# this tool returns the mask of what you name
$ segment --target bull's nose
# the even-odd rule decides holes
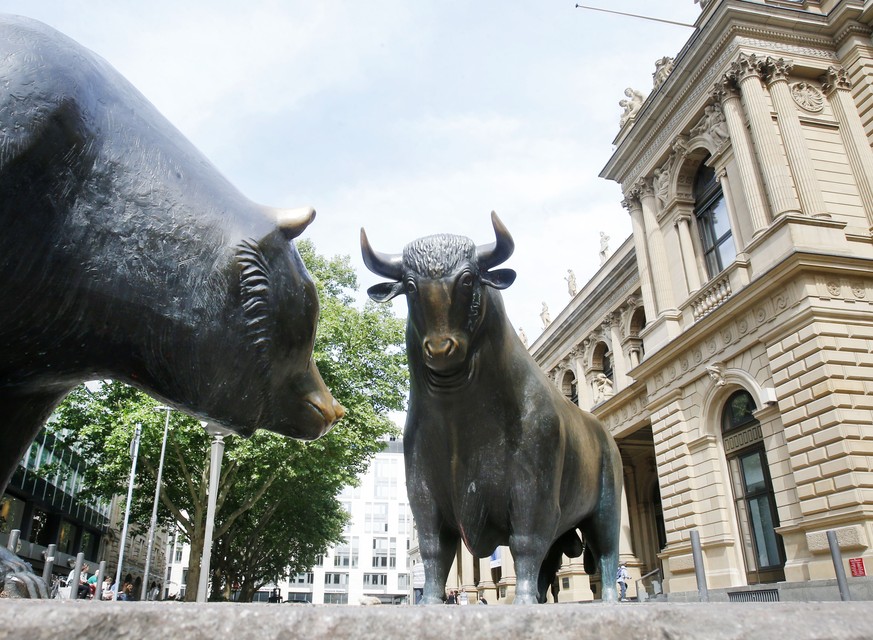
[[[425,339],[423,344],[426,355],[429,359],[440,358],[446,358],[452,355],[458,348],[459,344],[454,338],[446,337],[435,340]]]
[[[345,415],[346,411],[344,407],[339,403],[334,400],[332,406],[335,416],[334,422],[341,420]]]
[[[346,412],[345,408],[331,396],[325,397],[325,394],[317,393],[310,393],[305,397],[305,401],[313,407],[323,418],[325,424],[331,426],[343,418]]]

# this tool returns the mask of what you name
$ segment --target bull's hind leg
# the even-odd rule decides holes
[[[0,413],[5,421],[0,429],[3,444],[0,448],[0,495],[2,495],[18,464],[49,415],[66,394],[67,390],[51,393],[20,395],[0,394]],[[0,594],[4,597],[48,598],[47,589],[41,578],[31,573],[28,567],[12,553],[3,549],[0,555]]]
[[[598,561],[602,582],[602,602],[617,602],[616,578],[619,560],[619,543],[621,520],[621,499],[622,481],[620,460],[617,450],[613,453],[610,448],[603,465],[601,492],[595,512],[579,525],[585,539],[587,548]]]

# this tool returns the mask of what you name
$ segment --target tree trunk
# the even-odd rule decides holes
[[[185,598],[185,602],[196,602],[200,571],[204,542],[204,532],[200,529],[192,538],[190,542],[191,546],[189,559]]]

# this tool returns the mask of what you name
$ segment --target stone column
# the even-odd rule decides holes
[[[478,586],[479,599],[484,596],[489,604],[496,604],[498,599],[497,594],[497,587],[492,578],[491,567],[491,556],[478,559],[479,564],[480,582]]]
[[[514,560],[507,546],[501,546],[501,579],[498,585],[498,589],[505,588],[505,593],[506,601],[510,603],[514,601],[516,582],[516,577],[514,564]],[[501,603],[505,603],[502,598]]]
[[[690,215],[686,214],[682,214],[677,217],[675,224],[678,233],[681,258],[684,266],[687,284],[688,284],[689,294],[692,294],[701,288],[700,274],[690,231]]]
[[[604,322],[604,329],[608,329],[610,337],[613,360],[613,371],[614,393],[616,393],[627,386],[627,365],[622,347],[621,338],[621,315],[618,313],[610,313]]]
[[[780,152],[780,143],[773,126],[772,119],[761,79],[761,60],[754,54],[740,54],[738,58],[731,66],[728,77],[740,87],[743,103],[750,125],[752,138],[758,155],[769,201],[774,217],[789,213],[799,213],[799,204],[795,194],[789,169]]]
[[[459,589],[467,593],[468,601],[469,604],[477,604],[478,592],[474,579],[474,564],[476,560],[468,550],[465,545],[461,544],[459,562],[460,566],[459,579],[460,584]]]
[[[734,157],[739,171],[742,189],[746,197],[746,202],[750,215],[754,236],[762,232],[769,226],[766,198],[763,193],[760,177],[755,167],[755,158],[744,121],[739,93],[731,80],[725,79],[715,85],[713,97],[721,103],[734,153]]]
[[[722,167],[717,176],[720,183],[732,231],[732,236],[737,253],[742,252],[745,248],[746,244],[742,235],[742,231],[736,213],[736,209],[733,202],[733,196],[730,187],[730,183],[726,169]]]
[[[632,195],[627,197],[622,201],[622,205],[628,210],[632,221],[632,232],[636,253],[637,264],[640,277],[640,283],[645,311],[647,319],[653,319],[657,316],[651,278],[646,241],[646,234],[641,205],[638,198]]]
[[[660,226],[656,217],[657,206],[650,178],[643,178],[637,184],[635,188],[639,196],[649,252],[651,277],[654,285],[657,314],[676,308],[670,278],[669,265]]]
[[[594,405],[592,390],[590,385],[586,379],[585,355],[586,351],[585,344],[583,341],[583,346],[574,348],[571,352],[571,363],[574,369],[576,376],[576,381],[579,407],[587,411],[590,410]]]
[[[782,58],[776,59],[768,57],[763,65],[768,73],[768,86],[773,104],[777,113],[777,121],[802,210],[807,215],[818,216],[827,215],[827,210],[820,186],[817,180],[812,159],[802,128],[788,81],[793,63]]]
[[[844,68],[831,66],[821,79],[824,92],[830,104],[838,124],[841,138],[852,173],[857,183],[862,202],[867,203],[865,207],[869,223],[873,229],[873,210],[870,205],[873,201],[873,154],[856,106],[850,91],[852,85]]]

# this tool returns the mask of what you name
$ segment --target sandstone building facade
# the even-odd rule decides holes
[[[667,593],[694,591],[696,586],[689,536],[692,529],[700,533],[709,589],[801,583],[834,577],[825,531],[836,530],[842,553],[871,567],[873,558],[873,104],[873,4],[859,0],[703,0],[694,33],[675,58],[658,61],[654,85],[643,102],[627,106],[614,150],[600,176],[620,184],[634,233],[532,344],[531,353],[569,398],[602,418],[617,439],[626,468],[621,552],[636,578],[649,573]],[[512,590],[511,561],[494,573],[486,560],[475,560],[459,554],[457,584],[472,594],[487,593],[489,600]],[[560,573],[561,601],[596,599],[599,584],[568,558]]]

